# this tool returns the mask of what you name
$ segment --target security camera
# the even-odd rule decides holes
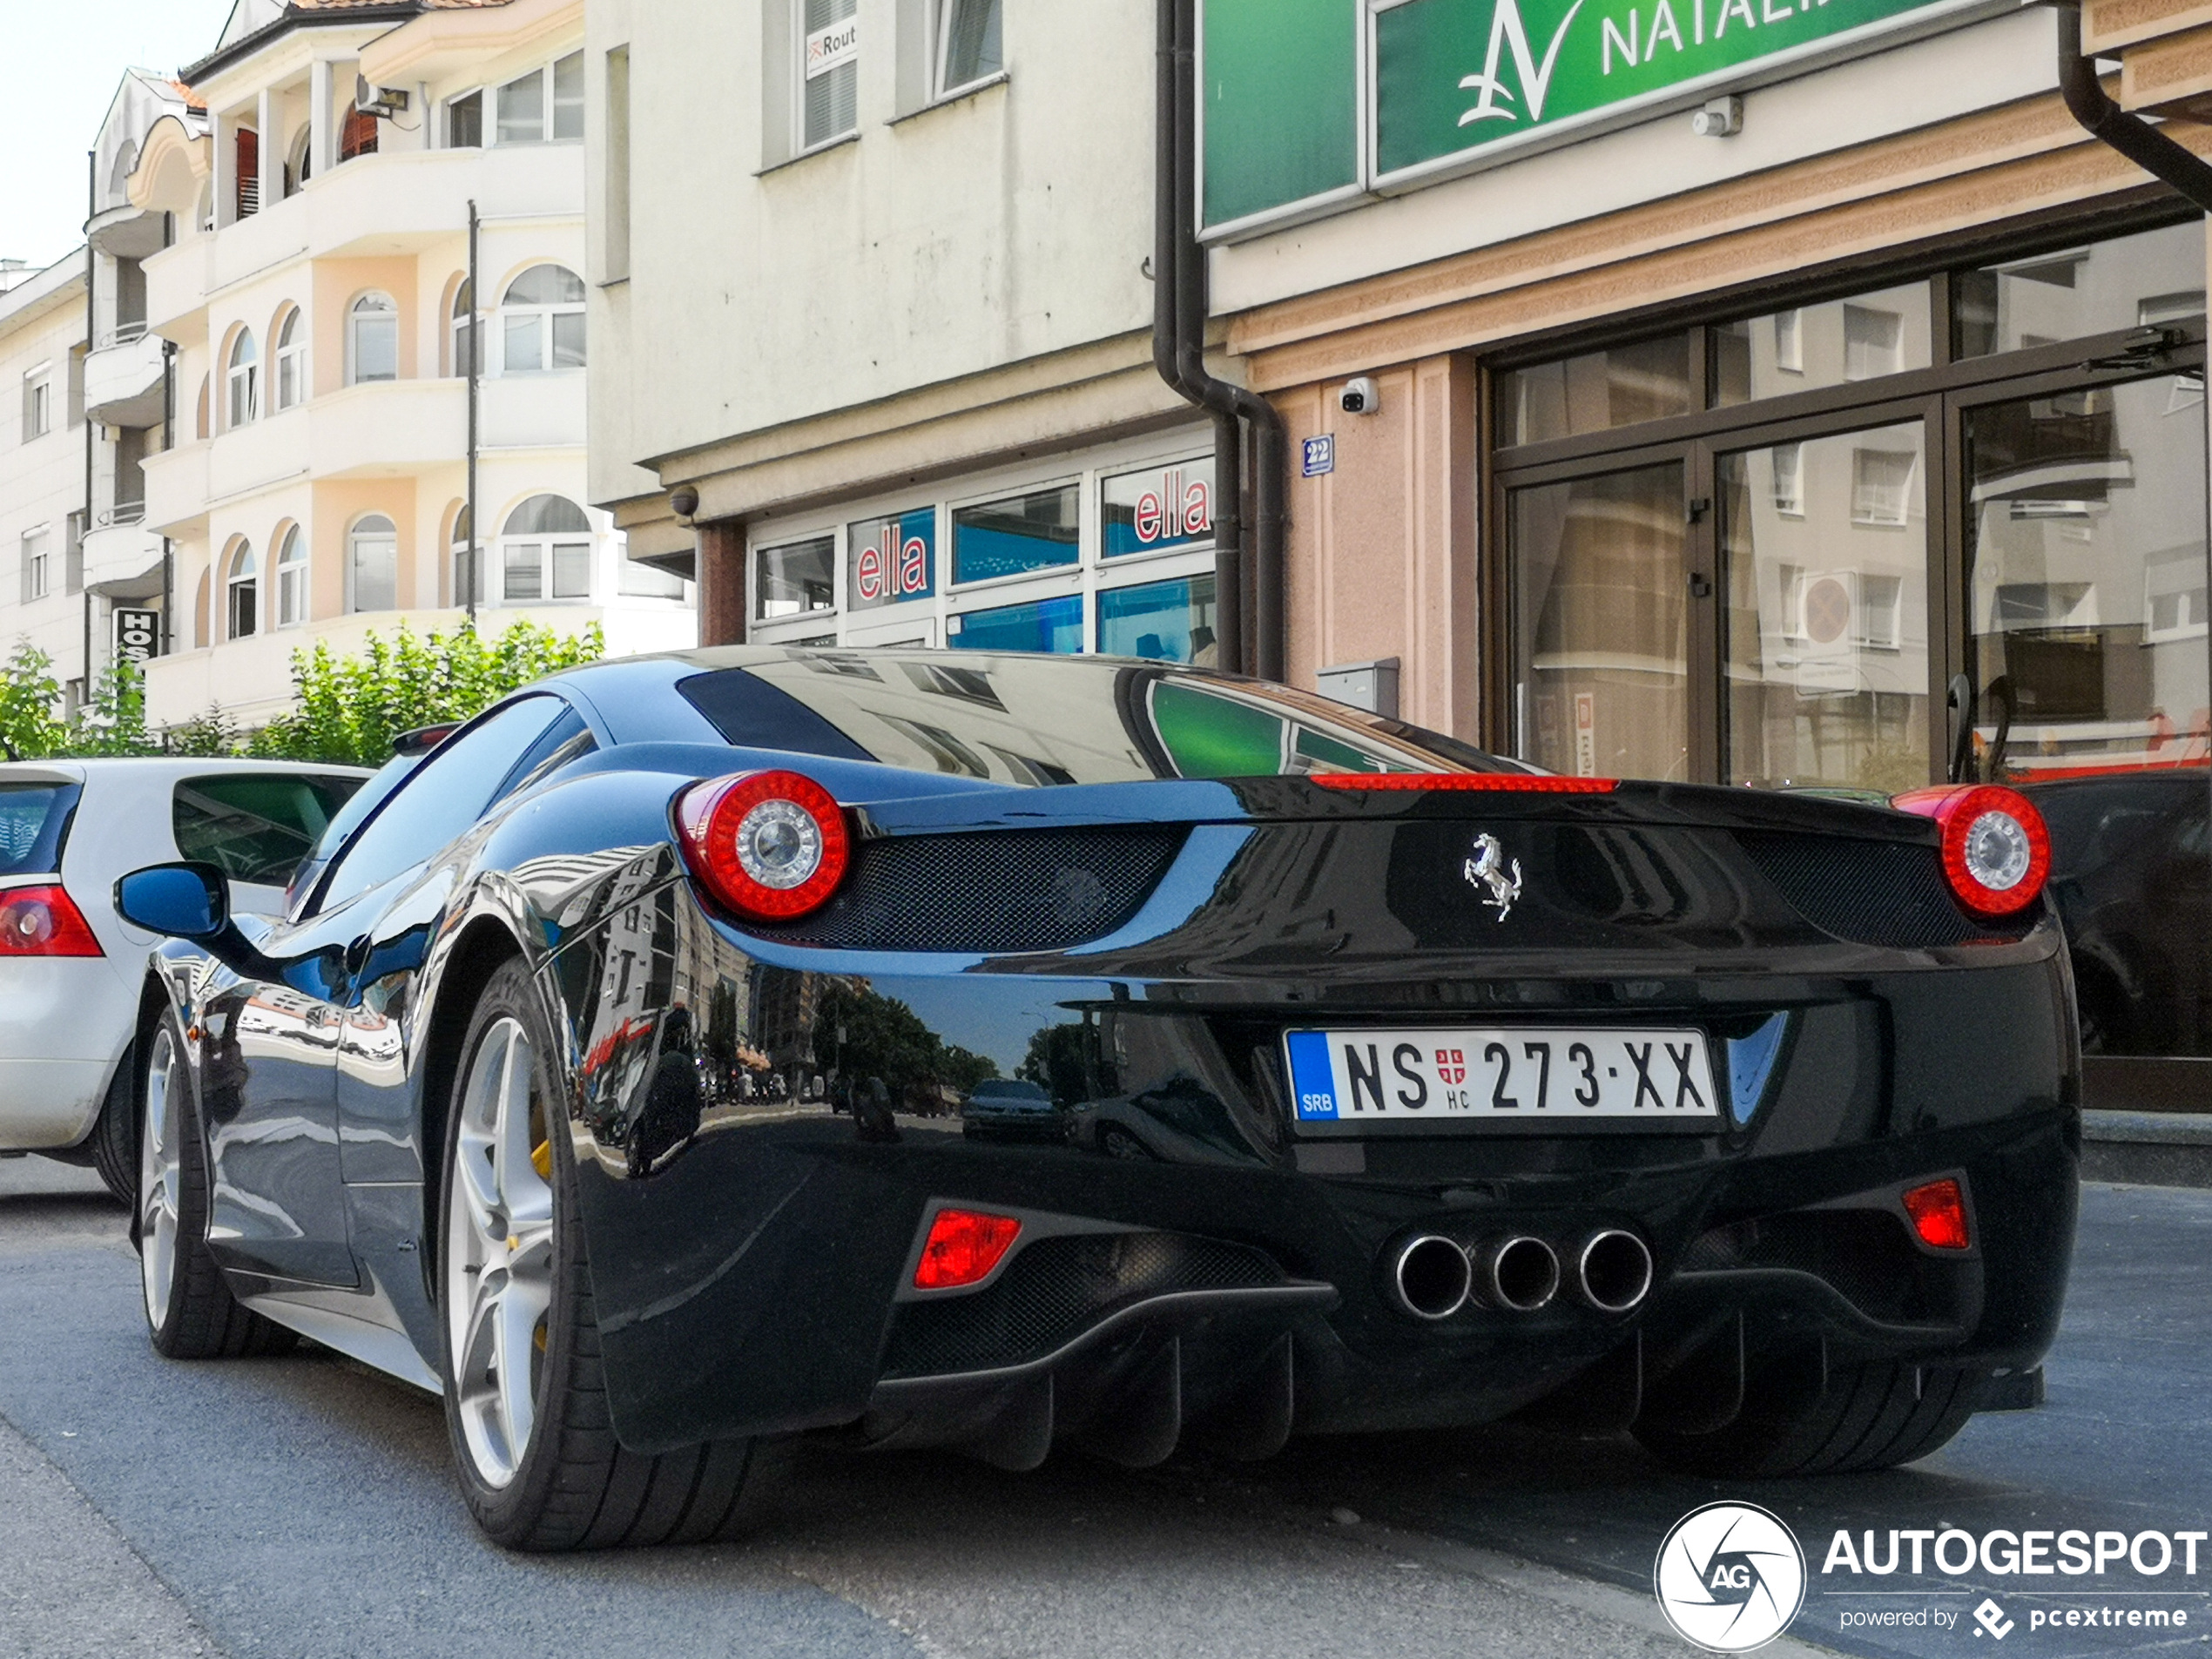
[[[1743,126],[1743,99],[1736,96],[1725,96],[1710,100],[1692,114],[1692,131],[1696,136],[1723,138],[1739,134]]]
[[[691,486],[683,486],[672,492],[670,497],[670,506],[678,517],[689,519],[697,512],[699,503],[698,491]]]
[[[1370,415],[1379,412],[1380,405],[1379,392],[1376,381],[1370,376],[1359,376],[1348,381],[1339,393],[1339,408],[1347,415]]]

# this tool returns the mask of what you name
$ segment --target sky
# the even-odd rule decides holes
[[[19,258],[42,267],[71,253],[81,241],[86,204],[87,159],[124,69],[142,66],[168,74],[213,50],[233,0],[0,0],[0,31],[13,66],[7,98],[0,99],[0,154],[10,158],[0,178],[0,257]]]

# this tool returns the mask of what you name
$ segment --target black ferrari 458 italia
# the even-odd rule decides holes
[[[125,877],[120,908],[158,934],[138,1035],[144,1130],[138,1235],[154,1345],[179,1359],[266,1352],[300,1333],[442,1395],[467,1501],[494,1539],[534,1549],[705,1539],[753,1513],[774,1446],[806,1432],[868,1447],[948,1447],[1026,1469],[1063,1441],[1139,1467],[1190,1444],[1257,1458],[1295,1433],[1435,1429],[1525,1413],[1589,1431],[1624,1430],[1680,1467],[1736,1476],[1868,1469],[1927,1454],[1981,1407],[2027,1399],[2058,1320],[2075,1215],[2079,1067],[2065,949],[2042,892],[2049,848],[2035,808],[2001,787],[1923,792],[1892,807],[1780,792],[1550,776],[1295,691],[1152,662],[736,647],[586,667],[519,693],[368,786],[299,876],[282,921],[227,917],[218,871],[180,864]]]

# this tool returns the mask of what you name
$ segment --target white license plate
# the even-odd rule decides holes
[[[1700,1126],[1719,1123],[1718,1094],[1703,1033],[1686,1028],[1446,1028],[1293,1030],[1285,1039],[1298,1121],[1303,1125],[1424,1121],[1507,1126],[1518,1123],[1566,1127],[1585,1121],[1631,1121],[1656,1127]]]

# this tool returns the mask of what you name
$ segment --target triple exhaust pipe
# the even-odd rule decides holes
[[[1402,1311],[1426,1320],[1447,1319],[1469,1305],[1516,1313],[1533,1313],[1549,1305],[1567,1281],[1580,1301],[1602,1313],[1620,1314],[1638,1306],[1651,1289],[1654,1270],[1650,1250],[1636,1234],[1619,1229],[1602,1229],[1588,1234],[1573,1251],[1572,1268],[1564,1268],[1558,1254],[1545,1239],[1525,1234],[1501,1235],[1467,1245],[1440,1235],[1423,1233],[1399,1245],[1387,1265],[1386,1282],[1392,1298]]]

